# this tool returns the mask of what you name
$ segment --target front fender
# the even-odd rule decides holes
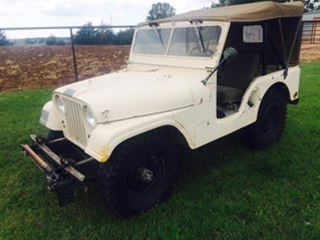
[[[121,143],[128,139],[138,135],[163,126],[171,126],[176,128],[185,138],[190,148],[195,148],[194,139],[192,138],[193,134],[193,129],[189,128],[184,123],[180,122],[173,116],[168,116],[168,114],[159,114],[157,115],[147,116],[143,117],[135,118],[114,122],[98,125],[96,129],[92,132],[85,152],[97,160],[102,163],[107,162],[111,155],[114,149]],[[193,125],[190,123],[190,127]]]

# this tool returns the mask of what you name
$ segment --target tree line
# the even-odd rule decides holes
[[[131,44],[134,32],[134,29],[121,30],[115,33],[112,28],[109,26],[102,25],[97,28],[94,27],[90,21],[77,31],[74,35],[74,43],[80,45],[104,45],[108,44],[121,45],[129,45]],[[44,39],[40,38],[31,39],[33,38],[27,38],[24,40],[25,44],[30,45],[43,44],[51,46],[56,45],[64,45],[68,43],[65,38],[60,38],[52,35]],[[0,46],[5,46],[12,45],[15,43],[9,41],[3,31],[0,31]]]
[[[11,45],[10,41],[8,40],[4,32],[0,30],[0,46],[4,46]]]
[[[115,33],[111,27],[103,25],[98,28],[94,27],[90,21],[75,33],[73,40],[75,44],[82,45],[104,45],[108,44],[119,45],[130,45],[132,41],[134,30],[132,29],[120,30],[119,32]],[[52,35],[46,39],[45,44],[48,45],[65,45],[66,43],[65,41],[56,37]]]
[[[133,37],[134,30],[132,29],[122,30],[115,33],[111,27],[106,25],[101,25],[103,27],[95,28],[90,21],[80,29],[76,33],[74,37],[74,43],[81,45],[98,45],[107,44],[126,45],[130,45]],[[149,21],[156,20],[162,18],[174,16],[176,12],[175,8],[168,3],[161,3],[160,2],[152,4],[151,8],[148,13],[146,20]],[[211,6],[212,8],[231,5],[241,4],[253,2],[262,1],[263,0],[218,0],[218,3],[212,3]],[[305,0],[305,11],[310,12],[320,10],[320,0]],[[66,44],[63,40],[58,38],[54,36],[51,36],[46,39],[45,44],[48,45],[62,45]],[[13,44],[6,38],[5,33],[0,30],[0,46]],[[277,2],[284,2],[287,0],[274,0]]]
[[[84,45],[102,45],[106,44],[125,45],[130,45],[132,41],[134,30],[132,29],[120,30],[119,32],[115,33],[112,28],[105,25],[100,26],[99,28],[95,28],[90,21],[89,23],[85,24],[82,28],[77,31],[74,37],[74,42],[75,44]]]

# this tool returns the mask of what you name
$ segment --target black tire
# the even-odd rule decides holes
[[[248,128],[248,140],[251,146],[256,149],[264,149],[280,139],[284,131],[286,119],[287,107],[287,103],[284,97],[281,93],[274,91],[268,91],[264,97],[260,106],[257,122]]]
[[[59,138],[63,138],[64,136],[62,131],[57,131],[49,130],[48,134],[47,135],[47,140],[49,141],[54,140]]]
[[[174,145],[167,142],[162,138],[158,137],[152,137],[152,135],[148,135],[134,138],[124,143],[114,151],[110,160],[104,164],[100,164],[98,170],[98,174],[102,195],[106,204],[109,209],[118,215],[126,217],[145,211],[151,208],[155,205],[165,200],[169,195],[171,187],[177,175],[178,167],[178,162],[179,155]]]

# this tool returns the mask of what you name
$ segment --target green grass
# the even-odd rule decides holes
[[[46,133],[38,122],[41,107],[50,97],[51,91],[34,91],[0,94],[0,239],[238,239],[320,239],[320,64],[303,65],[301,89],[301,103],[297,106],[290,106],[285,133],[281,141],[266,151],[252,151],[243,143],[241,135],[236,134],[218,142],[210,144],[192,153],[190,157],[183,162],[179,180],[174,189],[172,198],[148,212],[128,220],[115,217],[108,212],[96,191],[85,193],[77,192],[76,202],[64,208],[59,208],[55,195],[47,190],[44,177],[31,161],[23,158],[18,145],[27,141],[30,133]]]

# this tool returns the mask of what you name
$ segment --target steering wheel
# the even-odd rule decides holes
[[[190,52],[190,56],[196,56],[198,55],[194,55],[194,51],[197,50],[201,55],[202,57],[202,54],[206,54],[204,55],[209,56],[213,55],[214,52],[206,48],[204,48],[204,52],[202,52],[202,50],[200,46],[196,46],[189,51]]]

